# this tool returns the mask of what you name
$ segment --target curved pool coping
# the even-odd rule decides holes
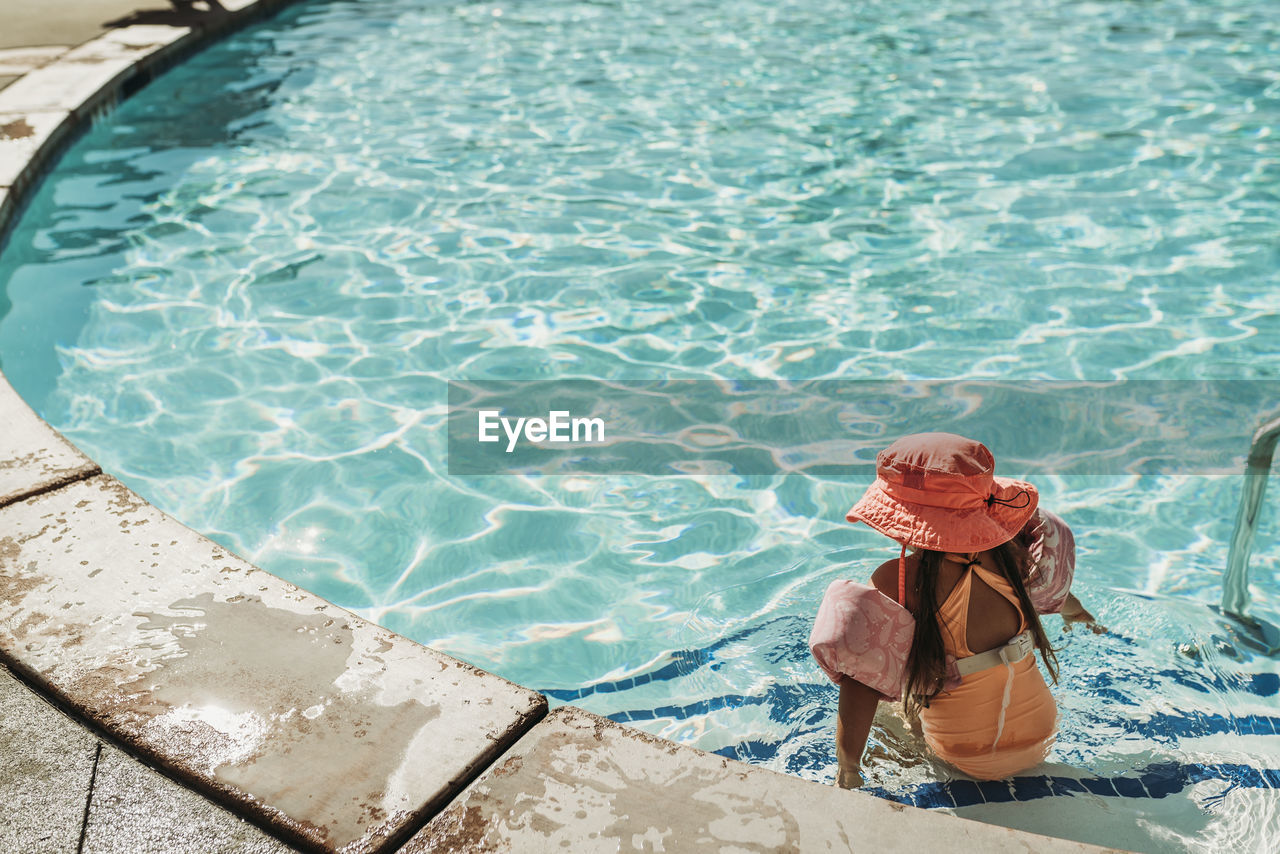
[[[895,804],[862,792],[846,792],[670,742],[569,706],[549,712],[546,697],[387,631],[259,569],[159,511],[111,477],[30,409],[0,373],[0,661],[87,728],[293,845],[313,851],[574,850],[696,837],[726,844],[766,841],[778,848],[837,850],[863,844],[897,852],[944,844],[994,851],[1086,852],[1101,848]],[[0,92],[0,250],[25,203],[67,144],[94,120],[170,65],[212,40],[294,0],[224,0],[225,13],[197,15],[190,26],[139,24],[113,29],[24,74]]]

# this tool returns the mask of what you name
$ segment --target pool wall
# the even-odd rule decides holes
[[[960,850],[1074,852],[1105,850],[895,804],[862,792],[846,792],[669,742],[567,705],[549,713],[546,697],[378,627],[252,565],[156,509],[106,473],[34,413],[0,375],[0,662],[89,731],[294,846],[316,851],[768,850],[912,850],[946,845]],[[226,14],[159,15],[171,23],[123,25],[64,52],[34,45],[42,59],[0,92],[0,245],[28,196],[67,143],[112,106],[203,43],[285,5],[287,0],[224,0]],[[49,838],[18,829],[0,830],[0,839]]]

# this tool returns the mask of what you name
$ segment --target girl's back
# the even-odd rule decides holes
[[[1057,706],[1032,655],[965,675],[960,684],[935,696],[920,714],[924,739],[938,756],[973,777],[1001,778],[1042,761],[1052,744],[1056,730]],[[1017,594],[999,568],[993,554],[989,551],[970,556],[946,554],[939,566],[934,594],[946,654],[959,660],[1003,646],[1029,626],[1017,603]],[[905,586],[908,610],[918,613],[914,592],[919,560],[907,560]]]
[[[973,654],[1000,647],[1020,631],[1021,614],[1018,608],[1010,599],[993,589],[990,583],[977,576],[972,581],[968,603],[967,636],[961,639]],[[948,554],[940,566],[935,592],[935,602],[946,603],[967,573],[964,556]],[[896,601],[898,594],[898,559],[884,562],[873,574],[872,582],[878,590]],[[914,614],[919,611],[915,593],[919,563],[918,554],[910,554],[906,560],[905,597],[905,607]],[[992,553],[987,551],[976,555],[980,565],[1003,582],[1000,571]],[[1006,593],[1012,592],[1005,581]],[[947,650],[958,658],[954,651]]]

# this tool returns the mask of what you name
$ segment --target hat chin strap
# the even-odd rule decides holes
[[[999,504],[1016,509],[1023,509],[1029,506],[1031,498],[1029,493],[1024,489],[1020,489],[1011,500],[1003,500],[995,497],[994,493],[990,494],[985,500],[985,504],[989,508],[994,504]],[[1022,503],[1013,503],[1019,501]]]
[[[902,543],[898,566],[898,603],[905,608],[905,584],[906,564],[905,560],[907,545]]]

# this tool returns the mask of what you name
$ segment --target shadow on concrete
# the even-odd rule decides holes
[[[203,8],[198,8],[192,0],[171,0],[171,8],[159,9],[138,9],[123,17],[102,23],[105,28],[119,28],[142,24],[190,27],[198,27],[205,23],[228,13],[218,0],[202,0]]]

